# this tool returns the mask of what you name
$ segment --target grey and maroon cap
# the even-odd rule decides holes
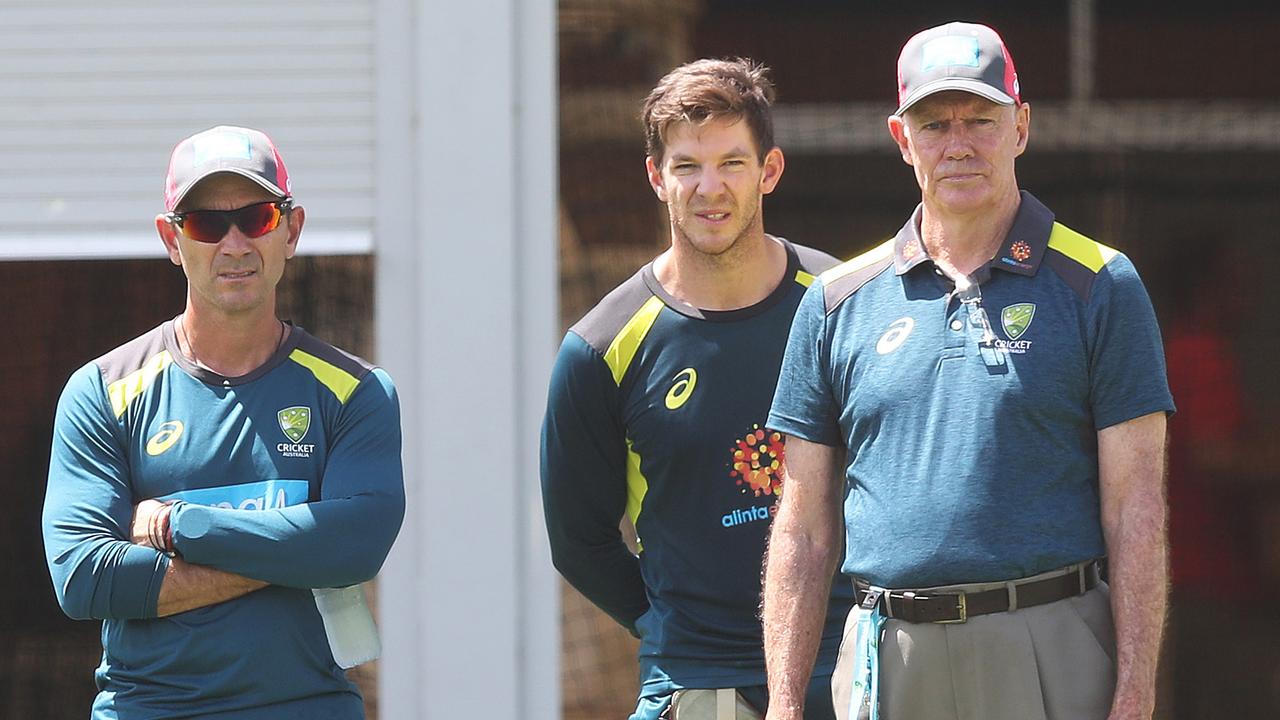
[[[1019,83],[1012,58],[1006,46],[995,30],[980,24],[953,22],[919,32],[904,44],[897,65],[898,95],[899,106],[894,115],[900,116],[915,103],[932,94],[946,90],[966,91],[1003,105],[1020,104]]]
[[[174,211],[195,184],[213,174],[224,172],[238,174],[251,180],[279,197],[288,197],[291,193],[290,181],[286,167],[274,144],[265,133],[253,129],[231,126],[217,126],[188,137],[177,144],[171,155],[165,189],[165,211]]]

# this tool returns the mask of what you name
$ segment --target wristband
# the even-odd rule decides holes
[[[163,522],[163,532],[162,536],[166,553],[172,558],[177,556],[176,548],[174,545],[171,522],[172,504],[166,504],[164,509]]]
[[[147,526],[146,530],[147,538],[147,544],[154,549],[161,550],[161,544],[157,541],[156,530],[156,521],[159,510],[158,510],[147,517]]]
[[[148,541],[155,548],[171,558],[176,557],[177,553],[174,547],[170,522],[172,506],[167,502],[152,515],[148,524]]]

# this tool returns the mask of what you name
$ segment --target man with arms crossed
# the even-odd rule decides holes
[[[828,255],[764,234],[761,198],[775,189],[784,167],[783,153],[774,145],[770,107],[774,93],[763,68],[746,61],[701,60],[677,68],[661,80],[644,103],[648,180],[670,215],[671,247],[608,295],[566,334],[553,372],[543,432],[542,476],[544,505],[555,564],[573,586],[640,638],[641,691],[633,720],[759,717],[767,702],[758,606],[761,558],[780,487],[781,438],[763,430],[794,309],[814,274],[835,264]],[[826,686],[852,593],[844,586],[814,649],[819,659],[808,719],[833,717]],[[624,512],[635,526],[641,550],[638,559],[625,546],[618,527]],[[828,614],[825,596],[817,611]]]
[[[266,134],[245,128],[217,127],[185,139],[173,151],[165,191],[166,212],[155,217],[156,228],[172,262],[182,268],[189,283],[184,313],[82,367],[69,380],[58,405],[43,523],[47,559],[60,605],[74,619],[102,618],[104,654],[97,673],[93,718],[363,718],[362,697],[334,661],[311,588],[352,586],[376,575],[398,531],[404,510],[398,401],[388,374],[317,339],[276,315],[276,286],[296,248],[306,215],[292,200],[285,164]]]
[[[1017,186],[1013,165],[1029,140],[1030,107],[1021,101],[1012,59],[998,35],[988,27],[956,22],[919,33],[905,44],[898,64],[899,108],[887,122],[903,158],[915,171],[923,202],[893,240],[826,273],[810,288],[797,312],[768,425],[788,435],[787,490],[773,530],[765,582],[764,621],[773,720],[798,718],[822,620],[826,585],[841,549],[839,508],[843,492],[847,548],[843,569],[858,584],[860,605],[849,617],[832,691],[841,718],[1036,720],[1151,718],[1155,671],[1166,602],[1165,508],[1162,483],[1166,414],[1172,411],[1158,329],[1146,292],[1127,257],[1056,222],[1052,211]],[[1108,558],[1110,586],[1099,581],[1098,558]]]

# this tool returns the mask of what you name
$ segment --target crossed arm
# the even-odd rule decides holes
[[[189,563],[178,557],[171,557],[163,575],[156,608],[156,617],[163,617],[231,600],[267,586],[267,582],[253,579],[211,567]],[[154,531],[160,516],[167,513],[166,504],[155,500],[144,500],[135,507],[131,527],[130,539],[133,544],[158,550],[166,549],[155,544],[159,539]]]
[[[376,574],[399,529],[404,510],[398,407],[391,381],[383,373],[368,381],[348,400],[331,443],[319,501],[270,510],[238,510],[175,502],[170,515],[175,545],[182,558],[170,558],[153,548],[147,529],[160,502],[138,500],[133,491],[124,441],[107,406],[96,369],[91,366],[73,376],[59,404],[43,518],[46,555],[60,606],[72,618],[144,619],[172,614],[233,599],[270,584],[301,588],[341,586],[362,582]]]
[[[74,619],[139,619],[166,616],[230,600],[266,586],[267,582],[166,556],[153,546],[147,535],[152,516],[163,504],[148,499],[133,508],[123,486],[100,478],[88,479],[96,470],[81,466],[74,470],[53,464],[45,509],[45,546],[59,604]],[[69,488],[76,486],[78,495]]]
[[[156,617],[165,617],[198,608],[216,604],[237,598],[264,587],[267,583],[209,567],[188,563],[177,557],[170,561],[163,580],[157,604]]]

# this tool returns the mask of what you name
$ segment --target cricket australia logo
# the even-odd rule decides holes
[[[295,406],[278,411],[278,420],[282,431],[294,443],[300,442],[306,435],[309,429],[311,412],[309,407],[301,406]]]
[[[1025,353],[1031,346],[1031,341],[1021,339],[1033,322],[1036,310],[1036,304],[1023,302],[1007,306],[1001,311],[1000,317],[1002,327],[1008,340],[1004,341],[997,340],[997,346],[1002,347],[1012,353]]]
[[[307,435],[311,421],[311,408],[304,406],[295,406],[280,410],[277,415],[279,426],[283,433],[291,442],[278,444],[277,449],[284,457],[310,457],[315,448],[315,444],[305,444],[301,442]]]

